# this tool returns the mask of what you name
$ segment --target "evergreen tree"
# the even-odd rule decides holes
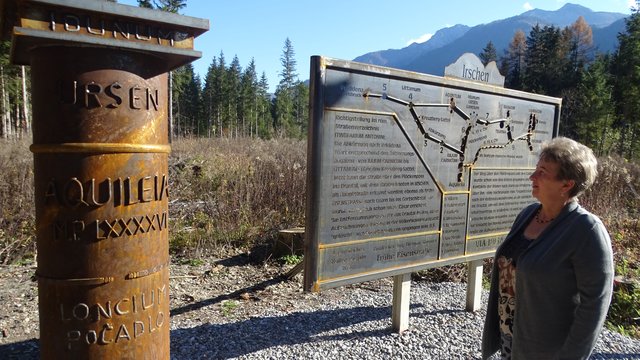
[[[495,47],[492,41],[489,41],[485,47],[479,55],[479,57],[482,62],[485,66],[491,62],[492,61],[497,61],[497,52]]]
[[[215,103],[216,95],[218,88],[216,85],[217,59],[214,57],[211,64],[209,66],[204,81],[204,87],[202,92],[203,108],[203,112],[205,128],[203,135],[206,134],[207,137],[211,137],[215,135],[215,114],[217,114],[217,103]]]
[[[258,121],[257,128],[258,136],[262,138],[270,138],[273,134],[273,120],[271,106],[272,108],[271,95],[268,91],[269,87],[267,77],[265,72],[263,72],[259,82],[257,91],[258,105],[257,110],[258,112],[257,117]]]
[[[640,154],[640,115],[640,69],[640,13],[636,12],[626,19],[626,31],[618,35],[619,46],[615,55],[614,66],[614,77],[616,81],[614,95],[616,106],[616,119],[615,126],[620,129],[620,138],[617,147],[619,153],[627,158],[637,158]]]
[[[303,82],[298,82],[294,90],[294,112],[295,128],[294,135],[298,137],[304,137],[307,132],[309,117],[309,113],[308,109],[309,105],[309,89],[308,85]]]
[[[200,133],[205,131],[206,125],[202,123],[203,113],[201,97],[201,82],[199,77],[194,71],[192,64],[187,64],[173,72],[174,78],[173,96],[174,104],[174,115],[175,123],[180,125],[179,130],[182,135],[198,136]]]
[[[230,130],[230,136],[234,137],[238,137],[240,124],[239,117],[239,108],[241,95],[240,82],[242,70],[237,55],[234,57],[226,74],[228,97],[227,109],[228,109],[227,117]]]
[[[228,135],[228,110],[230,105],[229,102],[229,89],[225,56],[223,52],[221,51],[218,58],[218,65],[216,71],[215,85],[217,88],[214,101],[216,105],[216,125],[219,136],[223,136]]]
[[[280,87],[284,87],[289,89],[293,88],[297,80],[298,74],[297,76],[296,69],[297,63],[295,59],[295,52],[292,44],[289,38],[286,38],[285,43],[282,54],[280,58],[282,67],[281,73],[279,74],[281,79],[279,85]]]
[[[152,9],[153,7],[151,0],[138,0],[138,6],[142,8],[147,8]]]
[[[295,89],[294,87],[297,81],[295,54],[291,41],[287,37],[281,57],[282,70],[280,74],[280,82],[276,90],[275,96],[274,113],[274,127],[280,136],[285,136],[300,137],[300,132],[295,123],[294,104]]]
[[[565,60],[562,48],[560,29],[553,26],[546,26],[541,29],[539,25],[535,25],[527,38],[526,67],[523,88],[526,91],[554,96],[559,96],[563,87],[563,83],[557,80],[562,79]]]
[[[527,46],[526,41],[526,37],[523,31],[518,30],[515,34],[507,49],[505,51],[505,55],[502,57],[501,62],[500,71],[505,77],[505,86],[513,89],[520,90],[522,89],[524,73],[526,68],[526,52]]]
[[[238,114],[241,120],[241,135],[244,136],[254,137],[257,133],[257,118],[258,96],[258,82],[255,64],[255,60],[252,58],[242,75],[240,87],[240,97]]]
[[[577,105],[568,125],[568,135],[592,148],[598,156],[607,155],[619,137],[619,132],[611,127],[615,118],[612,97],[612,86],[609,69],[611,60],[608,56],[600,56],[589,67],[582,77],[577,87],[575,99]]]
[[[177,13],[185,7],[186,7],[186,0],[152,0],[155,5],[157,9],[164,11],[173,13]]]

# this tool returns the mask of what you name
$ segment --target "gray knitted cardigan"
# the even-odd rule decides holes
[[[604,323],[611,299],[614,271],[610,238],[600,219],[583,208],[576,202],[570,202],[539,236],[519,255],[516,276],[516,302],[513,332],[512,355],[513,360],[536,359],[588,359]],[[498,306],[498,277],[497,262],[494,258],[490,291],[482,342],[482,358],[486,359],[500,349],[500,340]],[[498,250],[522,231],[533,217],[540,205],[536,203],[525,208],[516,218],[511,230]]]

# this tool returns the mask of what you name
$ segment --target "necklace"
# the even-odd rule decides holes
[[[554,220],[556,218],[542,219],[540,217],[541,209],[540,207],[536,213],[535,217],[535,221],[540,224],[545,224],[550,222]]]

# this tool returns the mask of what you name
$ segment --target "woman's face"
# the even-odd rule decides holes
[[[568,180],[561,180],[558,178],[559,168],[559,164],[555,162],[541,159],[537,163],[535,171],[529,177],[532,182],[532,195],[542,203],[562,200],[566,200],[567,196],[567,192],[570,188]]]

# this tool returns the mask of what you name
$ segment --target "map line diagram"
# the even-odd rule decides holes
[[[464,167],[472,167],[478,161],[481,151],[489,149],[499,149],[504,148],[516,141],[526,141],[530,151],[533,151],[532,139],[538,120],[536,114],[530,113],[527,132],[514,138],[512,132],[510,111],[507,110],[506,118],[502,118],[491,120],[484,120],[475,115],[475,123],[472,119],[472,116],[466,113],[456,105],[455,101],[452,97],[449,103],[416,103],[398,98],[385,93],[373,93],[366,91],[362,95],[365,99],[372,98],[377,98],[390,101],[408,107],[411,114],[420,132],[423,136],[425,140],[425,144],[429,141],[433,142],[457,154],[459,158],[457,181],[461,182],[463,178]],[[435,137],[426,131],[415,108],[449,108],[449,113],[454,113],[467,122],[467,125],[462,138],[460,148],[448,143],[442,139]],[[472,162],[467,164],[464,163],[467,144],[469,135],[475,124],[487,126],[497,124],[502,128],[506,128],[507,142],[502,144],[497,144],[483,145],[478,149]]]

